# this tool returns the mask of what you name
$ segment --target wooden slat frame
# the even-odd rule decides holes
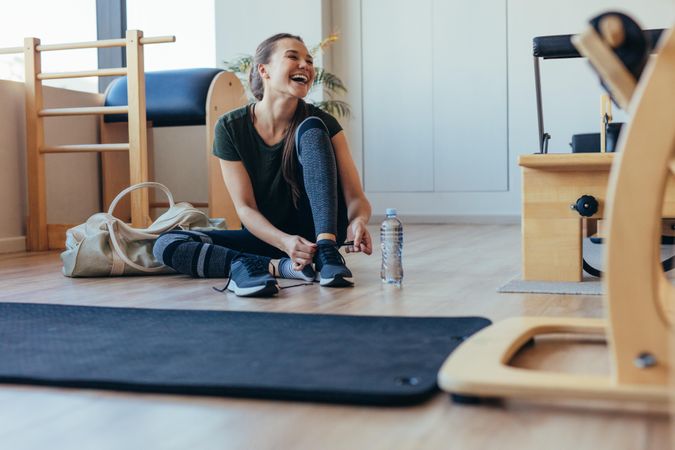
[[[119,143],[117,144],[74,144],[68,145],[46,146],[40,148],[40,153],[71,153],[94,152],[119,152],[123,151],[125,152],[129,150],[129,143]]]
[[[176,41],[174,36],[163,36],[144,38],[139,30],[129,30],[125,39],[116,39],[64,44],[42,45],[38,38],[25,38],[24,47],[0,48],[0,54],[7,54],[24,52],[26,79],[25,85],[26,105],[26,140],[28,184],[28,215],[26,229],[26,247],[28,251],[49,250],[50,242],[48,229],[45,184],[44,153],[113,152],[127,151],[133,154],[129,177],[135,183],[148,180],[147,129],[145,117],[145,89],[143,57],[143,45]],[[47,79],[120,75],[126,75],[129,79],[128,87],[129,107],[43,108],[42,81]],[[88,144],[44,146],[44,117],[94,114],[98,115],[127,113],[129,117],[129,143],[103,144]],[[126,47],[128,67],[75,72],[42,73],[40,52],[88,48],[122,47]],[[148,193],[136,191],[132,195],[133,212],[132,221],[136,227],[146,227],[149,223],[149,208]]]
[[[130,185],[149,181],[148,164],[146,114],[145,91],[144,56],[143,48],[141,44],[142,32],[138,30],[128,30],[126,36],[127,44],[126,48],[127,74],[129,144],[130,178]],[[151,222],[149,215],[149,198],[147,188],[131,192],[131,218],[133,227],[146,228]]]
[[[25,74],[25,93],[26,135],[28,202],[27,236],[26,243],[27,251],[44,251],[48,249],[46,192],[45,183],[45,162],[44,157],[40,152],[40,148],[44,147],[44,122],[37,112],[43,109],[43,95],[42,84],[35,75],[41,72],[41,56],[37,48],[41,41],[36,38],[26,38],[24,42]]]
[[[92,77],[115,76],[123,76],[127,74],[127,68],[107,68],[105,69],[90,70],[84,71],[49,73],[41,73],[37,75],[37,78],[41,80],[60,79]]]
[[[59,44],[41,45],[37,46],[37,51],[43,52],[46,51],[52,51],[76,49],[97,48],[123,47],[129,44],[127,39],[106,39],[108,40],[103,40],[84,42]],[[139,42],[140,45],[151,44],[175,42],[175,36],[159,36],[153,37],[142,38]]]
[[[113,106],[107,107],[103,107],[87,107],[65,108],[52,108],[40,110],[37,114],[42,117],[61,116],[84,115],[95,115],[118,114],[124,114],[128,113],[128,106]]]

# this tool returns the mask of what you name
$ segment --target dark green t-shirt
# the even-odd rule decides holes
[[[241,161],[246,169],[251,180],[255,198],[259,211],[275,226],[281,228],[288,223],[294,210],[290,188],[283,176],[281,168],[283,147],[283,140],[272,146],[266,144],[255,129],[250,112],[250,105],[225,113],[218,121],[215,128],[213,154],[219,158],[230,161]],[[307,104],[309,116],[316,116],[322,119],[328,129],[331,138],[341,131],[342,127],[334,117],[311,104]]]

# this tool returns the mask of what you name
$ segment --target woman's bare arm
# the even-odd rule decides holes
[[[232,161],[220,160],[221,172],[227,188],[233,201],[236,211],[242,223],[250,232],[260,239],[290,255],[294,262],[304,265],[310,263],[312,259],[314,244],[298,236],[292,236],[278,229],[263,216],[258,209],[249,175],[241,161]]]

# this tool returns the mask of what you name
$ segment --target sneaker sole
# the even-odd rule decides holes
[[[235,293],[235,295],[242,297],[249,297],[256,296],[260,297],[267,296],[271,296],[276,294],[279,292],[279,288],[276,282],[268,282],[261,286],[256,286],[245,288],[241,288],[237,286],[236,282],[231,280],[228,286],[228,291]]]
[[[351,278],[347,278],[339,276],[332,278],[319,278],[320,284],[321,286],[330,287],[350,287],[354,285],[354,284]]]

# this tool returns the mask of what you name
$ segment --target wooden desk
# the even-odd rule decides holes
[[[570,208],[582,195],[591,195],[599,201],[598,211],[591,218],[602,219],[604,214],[608,177],[615,153],[579,153],[577,154],[543,154],[521,155],[518,160],[522,170],[522,275],[524,280],[569,281],[582,281],[582,218],[578,212]],[[667,187],[663,209],[663,217],[675,218],[675,182],[671,179]]]

